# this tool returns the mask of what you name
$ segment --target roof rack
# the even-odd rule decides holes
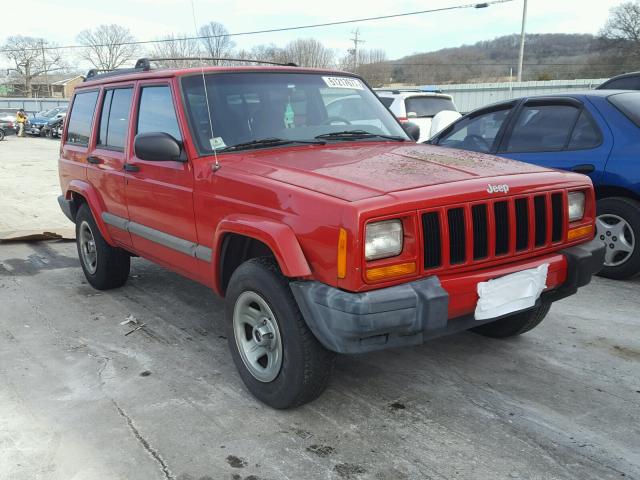
[[[171,57],[169,58],[153,58],[141,59],[149,62],[168,61],[185,61],[189,60],[206,61],[224,61],[233,62],[254,63],[261,64],[282,66],[297,67],[298,65],[292,62],[285,63],[260,60],[249,59],[245,59],[222,57]]]
[[[395,94],[410,92],[423,93],[442,93],[441,89],[434,87],[433,88],[429,87],[423,88],[375,88],[374,91],[380,91],[389,92]]]
[[[115,69],[111,70],[97,69],[90,69],[85,77],[84,81],[92,80],[98,77],[101,78],[120,75],[127,74],[138,73],[143,71],[147,71],[151,69],[150,61],[146,58],[142,58],[137,60],[134,68]]]
[[[298,65],[292,62],[284,63],[260,60],[216,57],[169,57],[165,58],[139,58],[133,68],[117,69],[111,70],[93,69],[89,70],[83,81],[88,81],[97,78],[101,78],[126,74],[138,73],[144,71],[149,71],[151,68],[151,62],[168,61],[186,61],[190,60],[207,61],[223,61],[234,62],[253,63],[269,65],[297,67]]]

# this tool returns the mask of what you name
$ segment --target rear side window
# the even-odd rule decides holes
[[[568,146],[568,150],[577,150],[595,148],[601,143],[601,134],[599,129],[587,112],[583,110],[575,126],[571,135],[571,139]]]
[[[431,97],[418,96],[414,97],[405,98],[405,103],[407,116],[412,116],[413,112],[418,117],[432,117],[441,111],[445,110],[456,111],[455,105],[451,99],[439,97]]]
[[[162,132],[170,134],[178,141],[182,140],[173,103],[171,91],[169,86],[152,86],[148,87],[143,87],[140,100],[137,127],[137,133]]]
[[[608,97],[608,101],[612,104],[630,120],[637,126],[640,127],[640,93],[632,92],[624,93],[613,95]]]
[[[554,105],[527,105],[521,110],[506,147],[506,152],[515,152],[558,151],[563,149],[567,144],[574,125],[581,110],[575,106],[558,104]]]
[[[84,146],[88,145],[91,132],[91,126],[92,122],[98,95],[98,91],[91,91],[89,92],[81,92],[76,94],[73,103],[72,110],[70,115],[66,142],[69,143]]]
[[[132,95],[132,88],[122,88],[118,89],[107,90],[104,97],[100,122],[99,134],[97,144],[107,148],[122,151],[124,150],[129,122],[129,118]]]

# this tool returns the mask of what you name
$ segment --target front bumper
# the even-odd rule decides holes
[[[418,345],[429,339],[469,329],[495,320],[477,321],[469,314],[449,322],[449,293],[442,287],[439,277],[434,276],[387,288],[361,293],[352,293],[343,291],[318,282],[291,282],[291,288],[307,324],[317,338],[327,349],[340,353],[360,353],[394,347]],[[552,302],[576,293],[577,289],[589,283],[593,275],[603,267],[605,247],[601,241],[595,240],[586,244],[568,248],[559,252],[566,261],[566,277],[563,283],[550,290],[543,292],[540,302]]]

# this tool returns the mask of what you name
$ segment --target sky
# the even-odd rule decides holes
[[[465,9],[353,24],[286,32],[234,37],[237,46],[244,48],[271,43],[281,46],[294,39],[312,37],[319,40],[342,56],[353,45],[350,39],[355,28],[359,28],[364,48],[384,49],[391,60],[406,55],[462,45],[520,32],[523,0],[514,0],[508,3],[494,5],[483,9]],[[90,29],[102,24],[116,23],[129,28],[138,40],[156,39],[168,34],[194,35],[194,19],[191,0],[111,0],[105,1],[83,0],[32,0],[15,3],[25,8],[3,8],[0,32],[0,45],[8,36],[17,34],[44,38],[62,45],[76,44],[76,36],[82,29]],[[472,3],[478,0],[401,0],[373,2],[369,0],[324,0],[320,1],[246,0],[234,2],[219,0],[193,0],[197,26],[212,21],[223,23],[230,32],[242,32],[392,14]],[[597,33],[604,24],[610,8],[619,4],[622,0],[528,0],[527,33]],[[0,53],[0,66],[6,68],[8,61]]]

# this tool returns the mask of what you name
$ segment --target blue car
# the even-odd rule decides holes
[[[54,109],[39,113],[29,119],[28,125],[25,130],[27,134],[39,136],[43,135],[46,131],[46,127],[49,122],[66,114],[67,107],[55,107]]]
[[[596,90],[589,92],[526,97],[491,105],[474,111],[459,119],[430,140],[431,144],[493,154],[544,166],[584,173],[592,179],[597,197],[597,237],[606,242],[607,248],[603,276],[616,279],[627,279],[640,272],[640,92],[625,90]]]

